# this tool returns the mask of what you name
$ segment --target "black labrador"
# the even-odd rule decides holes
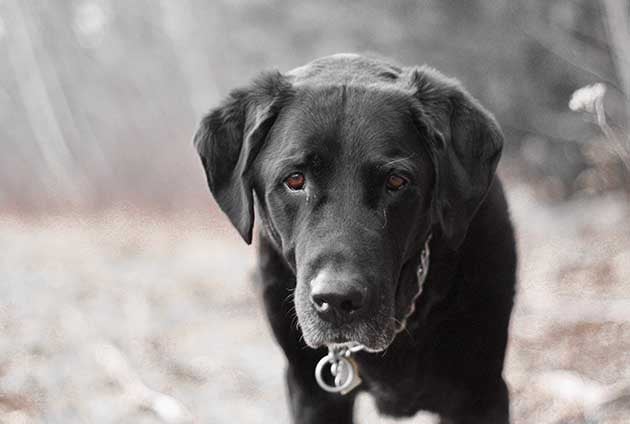
[[[262,74],[247,87],[232,91],[224,102],[204,117],[194,137],[213,196],[247,243],[251,243],[254,218],[254,197],[260,222],[258,275],[271,328],[288,359],[286,374],[294,423],[352,423],[354,398],[362,389],[372,394],[381,413],[402,418],[423,409],[438,413],[443,423],[509,423],[509,395],[502,373],[515,287],[516,256],[514,235],[502,186],[495,174],[503,143],[502,132],[492,116],[455,81],[428,67],[399,67],[359,55],[343,54],[322,58],[287,73],[271,72]],[[318,362],[328,355],[331,370],[321,372],[321,380],[332,389],[359,373],[362,382],[347,395],[322,390],[313,373]],[[332,376],[341,372],[339,351],[348,358],[341,382],[332,383]]]

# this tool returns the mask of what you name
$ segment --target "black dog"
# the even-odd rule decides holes
[[[421,409],[438,413],[444,423],[509,423],[508,391],[502,375],[509,320],[513,302],[516,264],[515,241],[501,182],[494,176],[504,140],[495,119],[456,82],[427,67],[402,68],[356,55],[337,55],[323,58],[284,74],[274,72],[262,74],[249,87],[233,91],[221,106],[207,114],[193,139],[206,171],[209,186],[218,203],[247,243],[251,242],[254,217],[254,193],[260,220],[259,273],[266,310],[274,333],[288,359],[287,379],[292,413],[295,423],[352,423],[354,397],[360,389],[370,392],[382,413],[394,416],[411,416]],[[332,355],[359,346],[364,349],[352,354],[351,361],[364,382],[348,395],[328,393],[319,387],[313,372],[329,346]],[[417,271],[430,249],[430,268]]]

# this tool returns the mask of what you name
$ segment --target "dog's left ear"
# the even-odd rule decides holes
[[[194,144],[200,156],[206,174],[209,187],[218,204],[247,243],[251,244],[254,214],[251,173],[251,166],[261,147],[280,110],[288,101],[292,92],[291,85],[280,72],[263,73],[247,87],[241,89],[233,90],[220,106],[210,111],[202,120],[193,138]]]
[[[503,146],[503,136],[499,126],[491,114],[487,111],[453,79],[448,78],[428,67],[410,69],[410,81],[414,99],[414,118],[419,129],[427,138],[428,147],[435,170],[435,184],[433,196],[433,211],[450,246],[455,249],[461,245],[466,235],[470,223],[490,188]]]

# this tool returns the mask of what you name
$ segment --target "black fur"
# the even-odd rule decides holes
[[[259,282],[271,327],[288,360],[287,377],[292,415],[295,423],[351,423],[355,392],[369,390],[382,414],[410,417],[420,410],[436,411],[445,423],[509,423],[508,391],[502,373],[515,285],[516,256],[514,236],[501,183],[494,175],[503,141],[498,124],[458,83],[429,68],[401,68],[356,55],[337,55],[323,58],[288,73],[265,73],[247,88],[233,91],[225,103],[206,116],[195,136],[195,144],[201,156],[211,192],[247,243],[251,242],[255,199],[261,224],[259,242]],[[348,396],[330,395],[318,387],[313,376],[316,361],[326,353],[324,345],[359,341],[370,349],[355,355],[364,383]],[[343,313],[343,321],[324,316],[313,301],[314,285],[323,285],[326,290],[345,296],[349,289],[362,292],[361,308]],[[412,305],[418,289],[416,271],[427,235],[432,234],[430,270],[422,292]],[[291,190],[285,184],[286,177],[297,171],[306,176],[304,190]],[[390,174],[402,175],[410,182],[400,191],[387,190],[385,182]],[[404,328],[402,322],[415,307]]]

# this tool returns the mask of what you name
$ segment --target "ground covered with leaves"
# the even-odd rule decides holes
[[[135,210],[119,210],[101,214],[30,218],[0,215],[0,410],[0,422],[5,423],[275,423],[288,422],[283,380],[284,358],[272,338],[250,277],[254,262],[254,248],[243,246],[221,216],[202,213],[151,215]],[[539,201],[529,187],[514,184],[509,190],[520,250],[520,283],[505,373],[512,393],[514,423],[627,423],[630,412],[630,205],[622,194],[579,199],[553,206]],[[393,423],[377,415],[369,396],[362,394],[357,405],[358,423]],[[432,423],[436,418],[421,414],[405,422]]]

